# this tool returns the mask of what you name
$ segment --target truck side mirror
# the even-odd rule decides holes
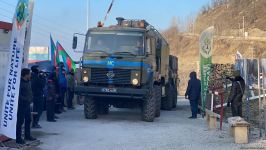
[[[147,48],[146,53],[146,55],[150,55],[152,52],[151,44],[151,40],[148,38],[146,41]]]
[[[77,36],[73,36],[73,39],[72,48],[75,49],[77,48],[77,43],[78,39]]]

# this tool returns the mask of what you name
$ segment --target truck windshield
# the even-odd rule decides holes
[[[123,55],[121,54],[128,55],[144,55],[144,37],[142,33],[138,32],[91,32],[88,37],[87,40],[87,47],[84,51],[88,53],[93,52],[103,52],[103,51],[109,54],[118,54]]]

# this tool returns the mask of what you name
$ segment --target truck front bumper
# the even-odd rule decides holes
[[[148,90],[149,89],[143,89],[127,88],[121,87],[109,88],[97,86],[76,86],[75,89],[75,93],[78,95],[86,96],[101,97],[121,98],[141,99],[143,99],[146,94],[147,94]]]

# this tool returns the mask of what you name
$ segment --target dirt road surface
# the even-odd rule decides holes
[[[55,123],[49,123],[44,120],[40,122],[43,128],[41,129],[34,129],[33,133],[37,138],[41,140],[42,144],[38,147],[33,149],[42,150],[214,150],[233,150],[255,148],[262,149],[266,148],[266,141],[260,141],[259,144],[237,145],[233,143],[233,139],[229,135],[229,131],[227,123],[224,126],[223,131],[208,131],[205,119],[199,118],[194,120],[188,119],[190,112],[188,101],[182,100],[178,102],[177,110],[171,111],[162,111],[161,116],[151,123],[144,122],[140,120],[140,110],[116,109],[112,109],[109,115],[101,116],[95,120],[88,120],[84,119],[83,110],[82,106],[78,107],[74,110],[68,110],[66,113],[59,115],[60,119]]]

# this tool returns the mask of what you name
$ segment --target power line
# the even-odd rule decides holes
[[[35,26],[33,25],[32,31],[35,32],[35,29],[39,31],[41,31],[46,34],[50,34],[51,33],[51,29],[50,31],[49,27],[45,26],[42,24],[38,22],[33,22],[40,25],[39,26]],[[7,16],[9,15],[4,14],[0,14],[0,15],[4,17],[12,20],[12,17]],[[72,40],[72,38],[71,38],[67,36],[67,37],[62,35],[58,35],[62,38],[67,38],[68,40]],[[73,35],[71,33],[61,32],[67,35]],[[59,34],[57,33],[56,33],[57,35]]]
[[[71,35],[73,34],[69,32],[69,29],[68,32],[62,32],[65,29],[55,26],[52,27],[49,20],[36,14],[36,16],[39,18],[36,18],[38,22],[35,22],[37,21],[32,22],[38,24],[41,26],[34,26],[32,29],[32,36],[40,36],[38,37],[46,36],[48,37],[51,32],[49,27],[47,26],[51,26],[52,28],[56,28],[60,29],[62,33]],[[60,35],[57,33],[53,34],[57,37],[61,37],[60,41],[64,41],[62,42],[67,43],[71,44],[72,38],[61,35]],[[1,0],[0,1],[1,3],[12,7],[16,7],[16,6],[11,4],[5,1]],[[2,16],[4,17],[12,20],[12,17],[10,17],[6,14],[0,14],[0,16]],[[6,11],[4,12],[8,12],[12,14],[14,13],[10,11],[12,10],[8,10],[4,8],[2,8],[0,9]],[[44,24],[39,22],[40,21],[50,23],[45,25]],[[38,19],[41,18],[42,18],[42,20]],[[63,26],[66,28],[66,25]],[[59,25],[58,22],[57,25]],[[55,23],[54,21],[53,23]],[[61,24],[60,26],[62,26]],[[66,40],[67,39],[69,40]]]
[[[49,19],[43,17],[37,14],[35,14],[36,16],[42,19],[42,21],[47,21],[45,22],[49,23],[53,22],[55,25],[55,23],[60,26],[63,26],[72,30],[76,30],[76,29],[69,27],[64,24],[65,25],[56,23],[56,21],[53,21]],[[6,2],[2,0],[0,0],[0,2],[1,2],[7,5],[14,7],[16,7],[16,6]],[[61,27],[60,29],[62,29]]]
[[[56,28],[56,30],[57,30],[60,32],[73,35],[73,33],[67,32],[63,30],[62,30],[63,29],[55,26],[54,27],[50,26],[51,27],[47,26],[47,23],[46,25],[42,23],[37,20],[38,21],[33,21],[33,23],[35,23],[43,27],[45,27],[50,30],[50,28]],[[58,30],[59,28],[60,30]],[[49,30],[49,32],[50,32],[50,31]]]
[[[36,34],[34,33],[37,33],[35,32],[40,33],[45,36],[49,37],[50,36],[50,32],[46,32],[42,30],[38,30],[34,29],[33,31],[32,29],[32,33]],[[60,37],[61,39],[59,40],[72,41],[72,39],[61,36],[63,35],[56,34],[52,34],[56,36],[56,37]]]
[[[5,1],[1,0],[0,0],[1,2],[9,6],[15,7],[15,5],[13,5]]]
[[[50,30],[45,29],[43,28],[39,28],[43,26],[38,26],[33,28],[32,27],[31,33],[32,31],[32,35],[37,35],[41,34],[41,35],[49,37],[50,32],[51,34]],[[57,37],[61,37],[60,41],[61,40],[68,41],[68,42],[73,40],[71,38],[66,36],[60,35],[57,33],[53,34],[57,36]],[[12,17],[10,17],[4,14],[0,14],[0,16],[3,16],[4,17],[12,20]]]
[[[44,25],[43,23],[40,23],[40,21],[45,21],[49,22],[46,20],[41,20],[38,18],[36,18],[37,22],[35,21],[32,23],[36,23],[42,26],[45,26],[47,27],[47,29],[51,28],[51,27],[53,28],[58,28],[56,29],[61,31],[59,32],[64,32],[65,33],[73,35],[72,34],[74,33],[67,32],[65,32],[67,31],[62,29],[64,28],[60,28],[56,26],[53,27],[50,25],[52,24],[48,24]],[[12,14],[12,13],[14,13],[9,10],[2,8],[0,8],[1,11],[1,9]],[[51,26],[50,27],[49,27],[47,26]],[[34,17],[33,19],[35,19]]]
[[[0,16],[4,17],[8,19],[11,19],[12,21],[12,17],[6,16],[8,15],[0,14]]]
[[[4,10],[6,12],[13,13],[15,12],[10,12],[12,11],[1,7],[0,6],[0,10]]]

